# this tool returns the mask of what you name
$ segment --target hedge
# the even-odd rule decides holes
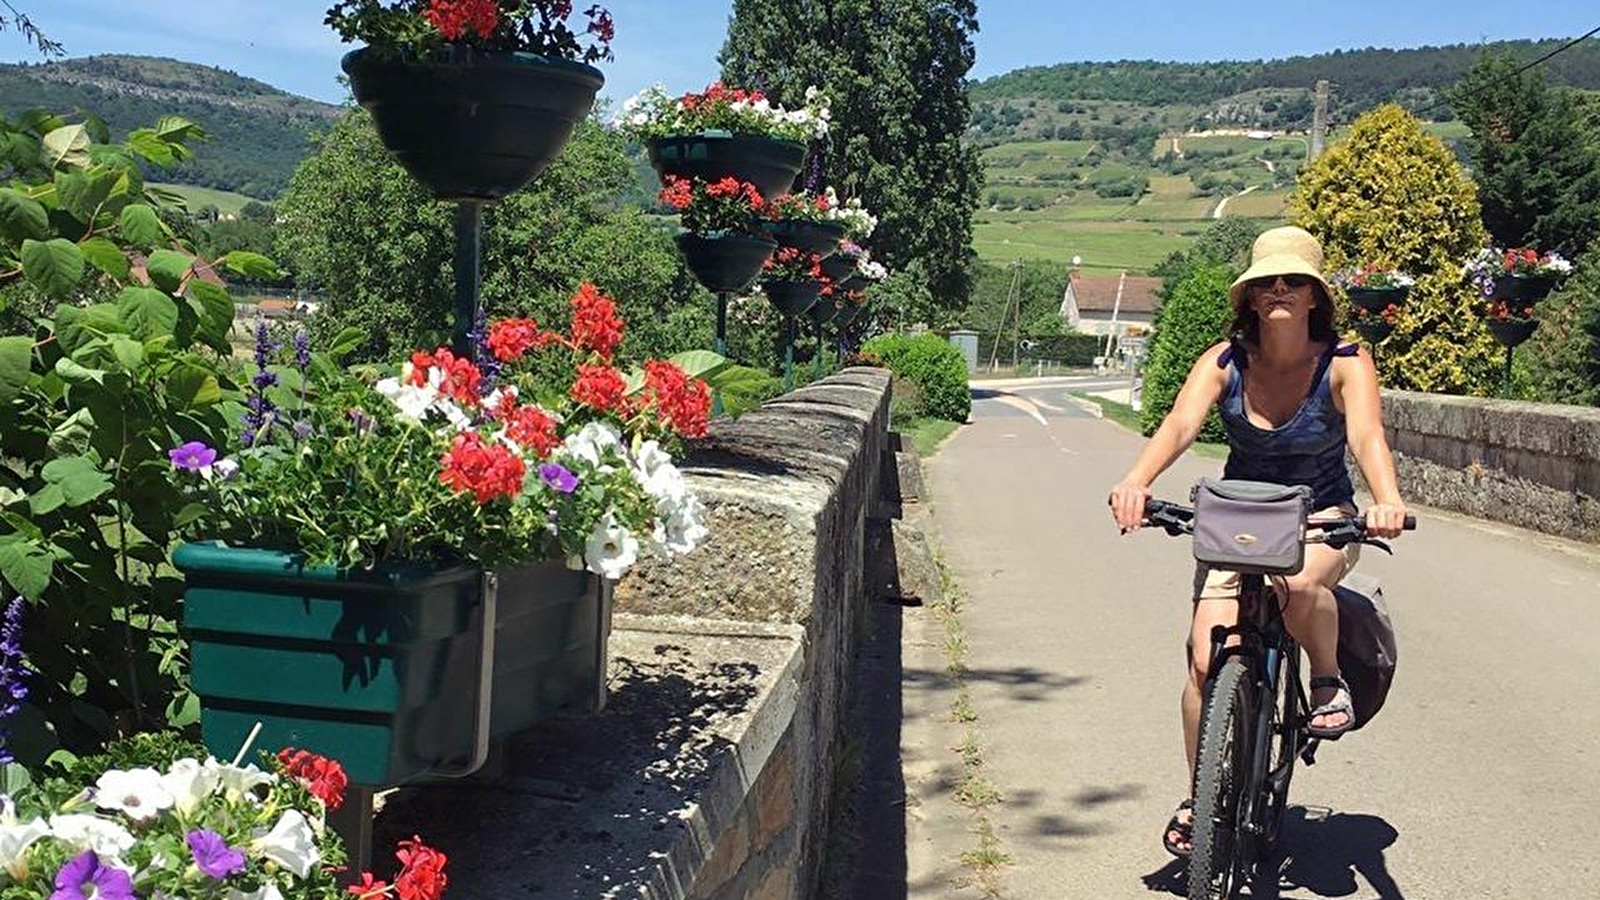
[[[970,412],[971,400],[966,363],[960,351],[942,337],[929,333],[916,335],[886,334],[872,338],[863,345],[860,353],[875,355],[897,376],[914,383],[921,392],[920,411],[922,415],[957,422],[965,422]]]

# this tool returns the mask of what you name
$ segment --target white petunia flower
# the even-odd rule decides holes
[[[174,798],[164,785],[161,773],[149,768],[137,768],[130,770],[109,770],[103,773],[96,782],[94,800],[99,809],[121,812],[135,821],[143,821],[154,817],[174,804]]]
[[[482,398],[481,405],[484,410],[492,415],[497,412],[501,404],[507,400],[516,401],[519,395],[518,390],[515,385],[507,385],[498,388]]]
[[[227,799],[233,803],[246,798],[258,802],[254,789],[259,786],[275,785],[279,781],[276,775],[261,770],[253,764],[242,767],[221,763],[212,758],[203,763],[206,768],[216,772],[219,783]]]
[[[585,558],[588,570],[613,580],[620,578],[625,571],[638,560],[639,541],[624,527],[616,522],[613,514],[607,513],[597,524],[586,545]]]
[[[25,880],[28,874],[25,856],[32,844],[51,835],[51,828],[45,820],[37,818],[24,823],[17,819],[14,805],[9,797],[0,797],[0,868],[15,881]]]
[[[267,859],[277,863],[302,878],[306,877],[312,866],[320,861],[320,853],[316,845],[314,833],[303,814],[297,810],[291,809],[284,812],[270,831],[256,836],[250,843],[251,849]]]
[[[65,814],[50,817],[49,823],[51,836],[71,847],[75,853],[91,849],[106,863],[122,869],[121,856],[135,845],[135,838],[122,826],[112,821],[88,814]]]
[[[387,378],[379,381],[375,386],[376,392],[393,402],[401,417],[416,422],[420,423],[439,396],[433,387],[419,386],[393,378]]]
[[[173,798],[176,807],[180,814],[187,815],[216,790],[221,781],[221,774],[216,768],[203,765],[200,761],[190,758],[176,760],[162,779],[163,786]]]

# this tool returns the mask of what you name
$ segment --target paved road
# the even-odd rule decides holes
[[[971,595],[964,617],[971,645],[971,679],[991,776],[1006,798],[993,816],[1015,865],[1005,874],[1005,896],[1025,900],[1137,898],[1173,888],[1177,869],[1159,845],[1159,832],[1184,787],[1177,712],[1191,563],[1184,543],[1150,531],[1121,538],[1110,524],[1103,498],[1139,449],[1140,438],[1069,403],[1060,380],[977,393],[972,421],[926,464],[946,558]],[[1393,560],[1369,549],[1361,569],[1383,577],[1400,637],[1400,671],[1386,710],[1367,729],[1323,750],[1317,767],[1299,770],[1294,783],[1284,887],[1272,897],[1438,900],[1600,897],[1600,554],[1596,549],[1424,509],[1420,531],[1401,540]],[[1158,495],[1182,499],[1192,478],[1217,471],[1219,462],[1190,456],[1158,483]]]

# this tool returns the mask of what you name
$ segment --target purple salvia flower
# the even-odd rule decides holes
[[[294,436],[299,440],[303,441],[309,439],[314,432],[314,428],[310,422],[301,420],[294,423],[292,429]]]
[[[293,338],[294,358],[296,367],[303,372],[310,366],[311,354],[309,336],[305,328],[299,328]]]
[[[189,471],[198,471],[210,466],[216,461],[217,452],[201,441],[190,441],[168,451],[169,458],[174,468]]]
[[[0,691],[4,692],[0,700],[0,722],[8,720],[20,710],[21,703],[29,695],[26,680],[25,656],[21,643],[22,618],[26,601],[19,595],[6,606],[3,621],[0,625]],[[9,729],[0,728],[0,765],[15,762],[9,746]]]
[[[807,193],[815,196],[821,192],[822,184],[822,164],[820,146],[812,149],[810,156],[810,162],[806,179],[805,189]]]
[[[130,876],[122,870],[101,865],[99,858],[94,851],[90,850],[70,859],[58,872],[54,881],[54,890],[48,900],[130,900],[134,900],[133,884]]]
[[[371,434],[376,429],[376,420],[357,407],[347,411],[347,415],[354,426],[358,434],[364,436]]]
[[[468,336],[473,349],[473,360],[482,375],[479,385],[480,396],[488,396],[496,389],[497,381],[502,369],[502,365],[490,349],[487,342],[489,331],[486,312],[480,309],[477,314],[473,329]]]
[[[270,363],[272,354],[279,348],[279,344],[272,340],[266,319],[262,318],[258,320],[255,332],[255,362],[258,368],[265,369]]]
[[[246,859],[243,852],[228,846],[224,838],[215,832],[204,829],[198,829],[187,833],[186,840],[196,865],[201,872],[210,878],[219,880],[243,871],[246,866]]]
[[[241,418],[243,429],[242,442],[245,447],[253,446],[257,440],[265,436],[275,420],[275,407],[265,395],[265,390],[277,383],[277,376],[268,370],[272,355],[278,348],[278,344],[273,341],[265,319],[259,319],[255,331],[255,360],[257,371],[252,380],[253,389],[247,400],[247,411]]]
[[[559,464],[548,463],[538,466],[539,476],[545,485],[562,494],[571,494],[576,490],[578,483],[578,477],[572,472]]]

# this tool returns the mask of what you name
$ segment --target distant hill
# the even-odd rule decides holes
[[[1013,140],[1086,138],[1091,128],[1145,126],[1162,132],[1226,128],[1305,129],[1310,126],[1313,84],[1323,77],[1333,83],[1329,117],[1334,124],[1346,123],[1378,104],[1391,101],[1431,113],[1430,119],[1450,119],[1452,113],[1442,105],[1443,89],[1454,83],[1486,50],[1507,53],[1530,62],[1566,42],[1554,39],[1406,49],[1361,49],[1274,60],[1192,63],[1133,61],[1064,64],[1019,69],[972,84],[975,137],[985,145]],[[1553,82],[1590,90],[1600,90],[1600,41],[1589,40],[1564,51],[1539,67]]]
[[[159,179],[271,199],[286,186],[295,166],[311,152],[310,135],[341,115],[341,107],[300,97],[226,70],[163,58],[104,55],[36,64],[0,65],[0,112],[10,115],[35,107],[63,114],[86,110],[104,118],[117,138],[133,129],[154,124],[162,115],[177,115],[192,120],[211,133],[211,139],[197,148],[196,159],[175,169],[162,172]]]

